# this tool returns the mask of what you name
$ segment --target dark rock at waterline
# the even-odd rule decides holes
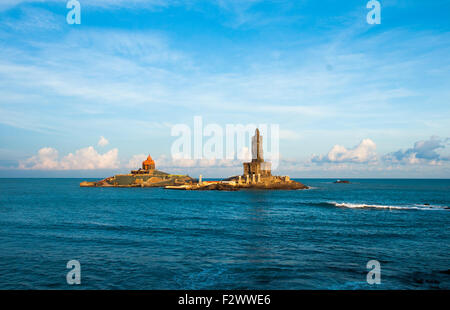
[[[238,189],[237,187],[226,184],[225,184],[216,183],[205,186],[199,187],[194,187],[188,190],[197,190],[202,191],[209,190],[228,191],[237,191]]]
[[[269,182],[265,183],[245,184],[234,185],[221,183],[215,183],[197,187],[195,186],[184,188],[187,190],[192,190],[203,191],[207,190],[230,191],[236,191],[242,189],[246,189],[269,190],[289,190],[308,189],[309,187],[299,182],[293,181],[292,180],[287,182],[275,182],[273,183]]]

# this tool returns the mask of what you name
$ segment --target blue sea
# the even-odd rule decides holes
[[[236,192],[208,191],[178,191],[155,188],[79,188],[80,179],[0,179],[0,289],[347,289],[450,289],[450,180],[351,179],[351,184],[335,184],[329,179],[300,179],[305,184],[311,186],[310,190],[277,191],[244,190]],[[78,260],[81,265],[81,285],[71,286],[66,281],[68,260]],[[381,266],[381,283],[371,285],[366,282],[368,260],[378,260]]]

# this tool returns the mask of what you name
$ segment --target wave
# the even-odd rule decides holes
[[[318,187],[314,187],[310,186],[308,188],[304,189],[298,189],[299,191],[312,190],[318,189]]]
[[[450,210],[450,207],[446,206],[434,205],[419,204],[409,205],[380,205],[376,204],[354,203],[350,203],[344,202],[340,203],[336,202],[326,202],[326,204],[331,205],[336,207],[353,208],[369,208],[384,209],[407,210]]]

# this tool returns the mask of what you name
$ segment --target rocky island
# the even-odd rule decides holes
[[[252,161],[243,163],[243,175],[234,176],[220,181],[202,181],[202,176],[195,180],[187,175],[173,175],[155,169],[155,163],[150,155],[142,164],[142,168],[132,171],[128,174],[117,175],[95,182],[84,182],[80,183],[80,187],[163,187],[167,189],[182,190],[215,190],[234,191],[242,189],[277,190],[289,190],[308,189],[309,187],[297,181],[291,180],[289,176],[273,176],[271,170],[271,163],[263,160],[263,145],[262,136],[257,128],[255,134],[252,138]]]
[[[273,176],[271,172],[271,163],[263,160],[263,144],[262,137],[260,134],[259,129],[256,129],[255,134],[252,138],[252,158],[251,162],[243,163],[243,174],[238,176],[234,176],[221,181],[210,181],[202,182],[201,175],[199,181],[195,183],[177,186],[166,186],[167,189],[192,190],[230,190],[249,189],[272,190],[287,190],[308,189],[309,187],[297,181],[291,180],[289,176]]]
[[[133,170],[128,174],[120,174],[95,182],[89,182],[85,181],[80,183],[80,187],[163,187],[171,185],[184,185],[193,183],[194,179],[186,175],[176,175],[156,170],[154,161],[149,154],[147,158],[142,164],[142,168],[137,170]]]

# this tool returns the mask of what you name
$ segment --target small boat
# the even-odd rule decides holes
[[[347,180],[337,180],[333,183],[340,184],[342,183],[343,184],[348,184],[351,182]]]

